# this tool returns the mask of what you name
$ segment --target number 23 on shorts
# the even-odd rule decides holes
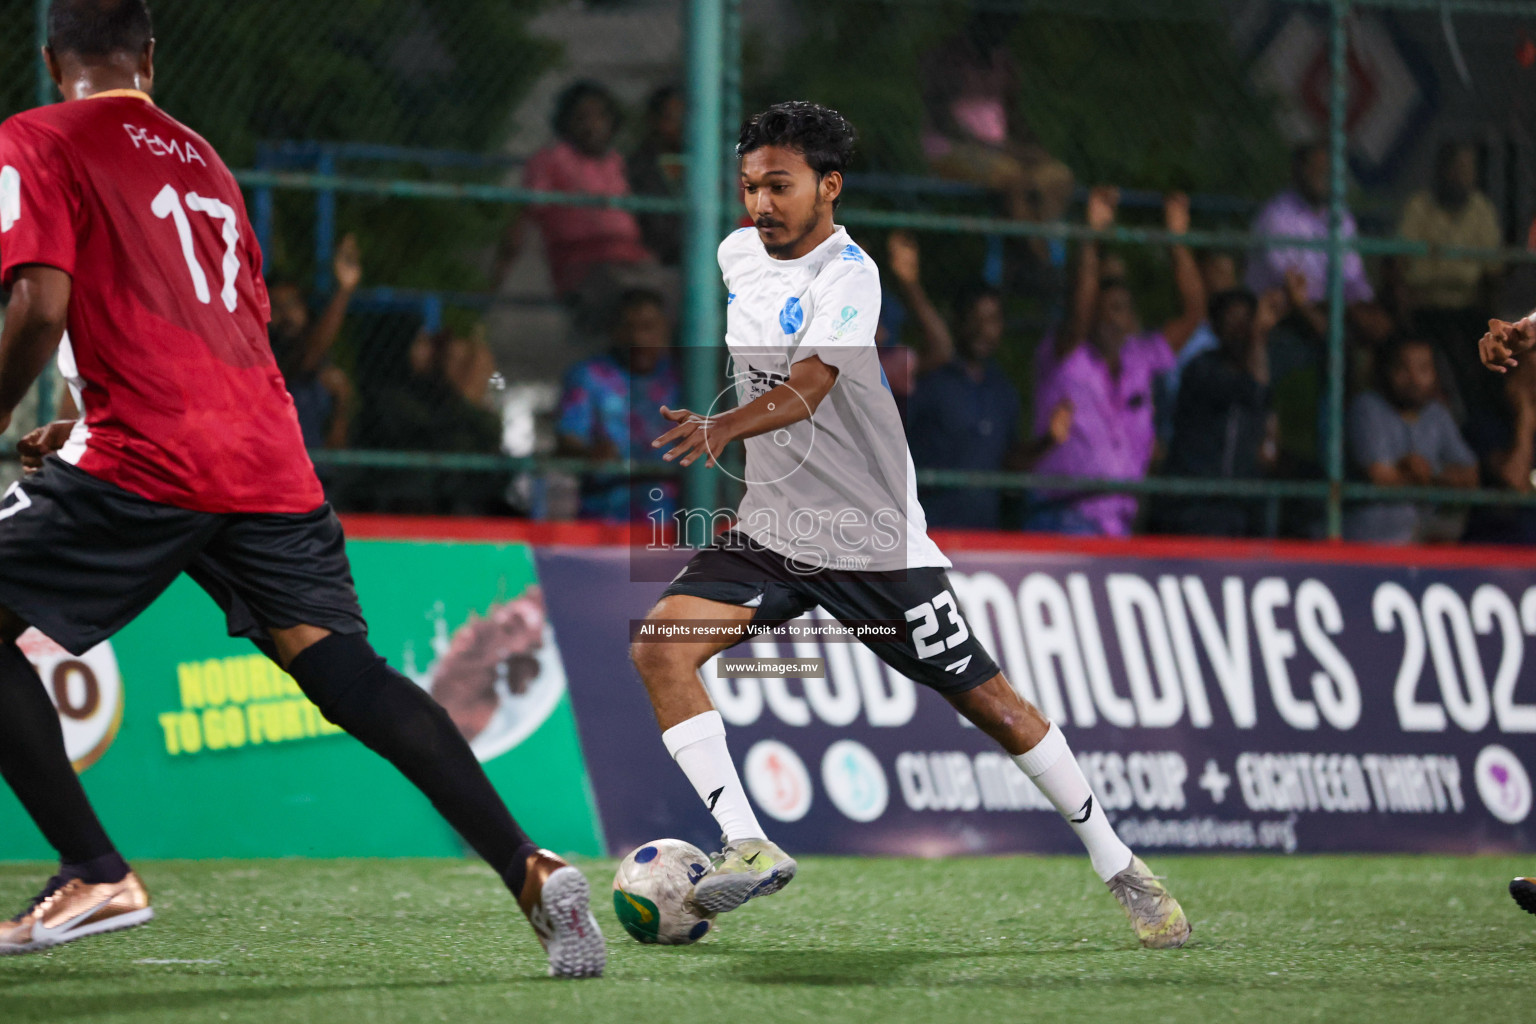
[[[940,592],[932,599],[907,610],[904,614],[908,622],[917,623],[912,630],[911,636],[918,658],[925,659],[936,656],[961,644],[969,637],[968,629],[957,608],[952,594],[946,590]],[[932,639],[942,628],[937,609],[945,610],[949,632],[946,638]]]

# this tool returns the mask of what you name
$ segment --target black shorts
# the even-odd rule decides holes
[[[306,514],[217,514],[193,511],[149,501],[50,456],[41,470],[12,486],[0,504],[0,604],[77,656],[116,633],[141,613],[184,571],[226,612],[229,635],[252,639],[270,653],[269,629],[307,624],[346,634],[367,632],[346,558],[342,528],[328,503]]]
[[[868,647],[895,670],[941,693],[954,694],[976,688],[1000,671],[970,629],[943,568],[925,567],[885,572],[809,570],[798,568],[787,558],[735,532],[727,532],[695,555],[664,592],[664,596],[685,595],[733,605],[755,608],[754,621],[775,622],[791,620],[819,605],[841,622],[880,620],[907,621],[911,626],[908,638],[895,642],[865,642]]]

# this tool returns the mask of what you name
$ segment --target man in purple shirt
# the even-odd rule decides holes
[[[1155,439],[1152,397],[1153,378],[1173,367],[1177,354],[1205,317],[1205,294],[1197,263],[1187,246],[1177,245],[1170,250],[1182,312],[1159,331],[1142,331],[1132,295],[1122,279],[1101,279],[1098,246],[1090,240],[1081,249],[1071,317],[1063,327],[1070,349],[1041,382],[1035,401],[1037,435],[1045,432],[1051,411],[1065,401],[1075,411],[1066,441],[1052,448],[1034,468],[1039,474],[1093,478],[1142,479],[1150,466]],[[1128,536],[1138,505],[1133,495],[1099,494],[1084,497],[1044,493],[1034,496],[1035,505],[1026,523],[1026,529],[1112,536]],[[1094,189],[1088,203],[1089,226],[1100,231],[1112,224],[1118,197],[1114,189]],[[1189,230],[1188,197],[1174,193],[1164,202],[1167,231],[1180,236]]]
[[[1250,257],[1246,286],[1258,296],[1282,287],[1291,298],[1291,314],[1281,323],[1269,345],[1274,409],[1278,420],[1281,461],[1289,473],[1307,475],[1320,472],[1328,446],[1323,410],[1327,395],[1326,348],[1329,257],[1325,249],[1281,246],[1255,248]],[[1320,143],[1298,147],[1292,158],[1293,187],[1272,198],[1253,222],[1252,232],[1258,236],[1328,238],[1330,165],[1328,149]],[[1351,251],[1343,254],[1342,277],[1350,344],[1363,351],[1377,347],[1398,329],[1393,317],[1377,302],[1359,253]],[[1355,219],[1346,211],[1341,226],[1342,237],[1353,238],[1357,231]]]
[[[1328,148],[1319,142],[1298,148],[1292,158],[1293,187],[1275,196],[1261,209],[1252,226],[1254,235],[1327,239],[1329,227],[1330,162]],[[1329,260],[1325,249],[1270,247],[1256,249],[1250,259],[1246,285],[1256,296],[1286,286],[1287,271],[1299,271],[1306,279],[1309,302],[1323,302],[1327,297]],[[1344,254],[1343,272],[1345,301],[1350,305],[1373,301],[1374,295],[1358,251]],[[1345,210],[1341,227],[1342,237],[1349,238],[1357,234],[1354,217]]]

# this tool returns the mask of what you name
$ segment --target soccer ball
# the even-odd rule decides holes
[[[715,915],[696,906],[692,899],[694,885],[710,867],[708,857],[696,847],[677,839],[657,839],[638,848],[621,862],[613,882],[613,898],[616,915],[627,932],[639,942],[651,944],[682,945],[696,942],[710,931]]]

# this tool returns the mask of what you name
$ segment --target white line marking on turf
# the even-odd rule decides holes
[[[147,958],[134,961],[135,964],[146,965],[222,965],[224,961],[213,959],[169,959]]]

